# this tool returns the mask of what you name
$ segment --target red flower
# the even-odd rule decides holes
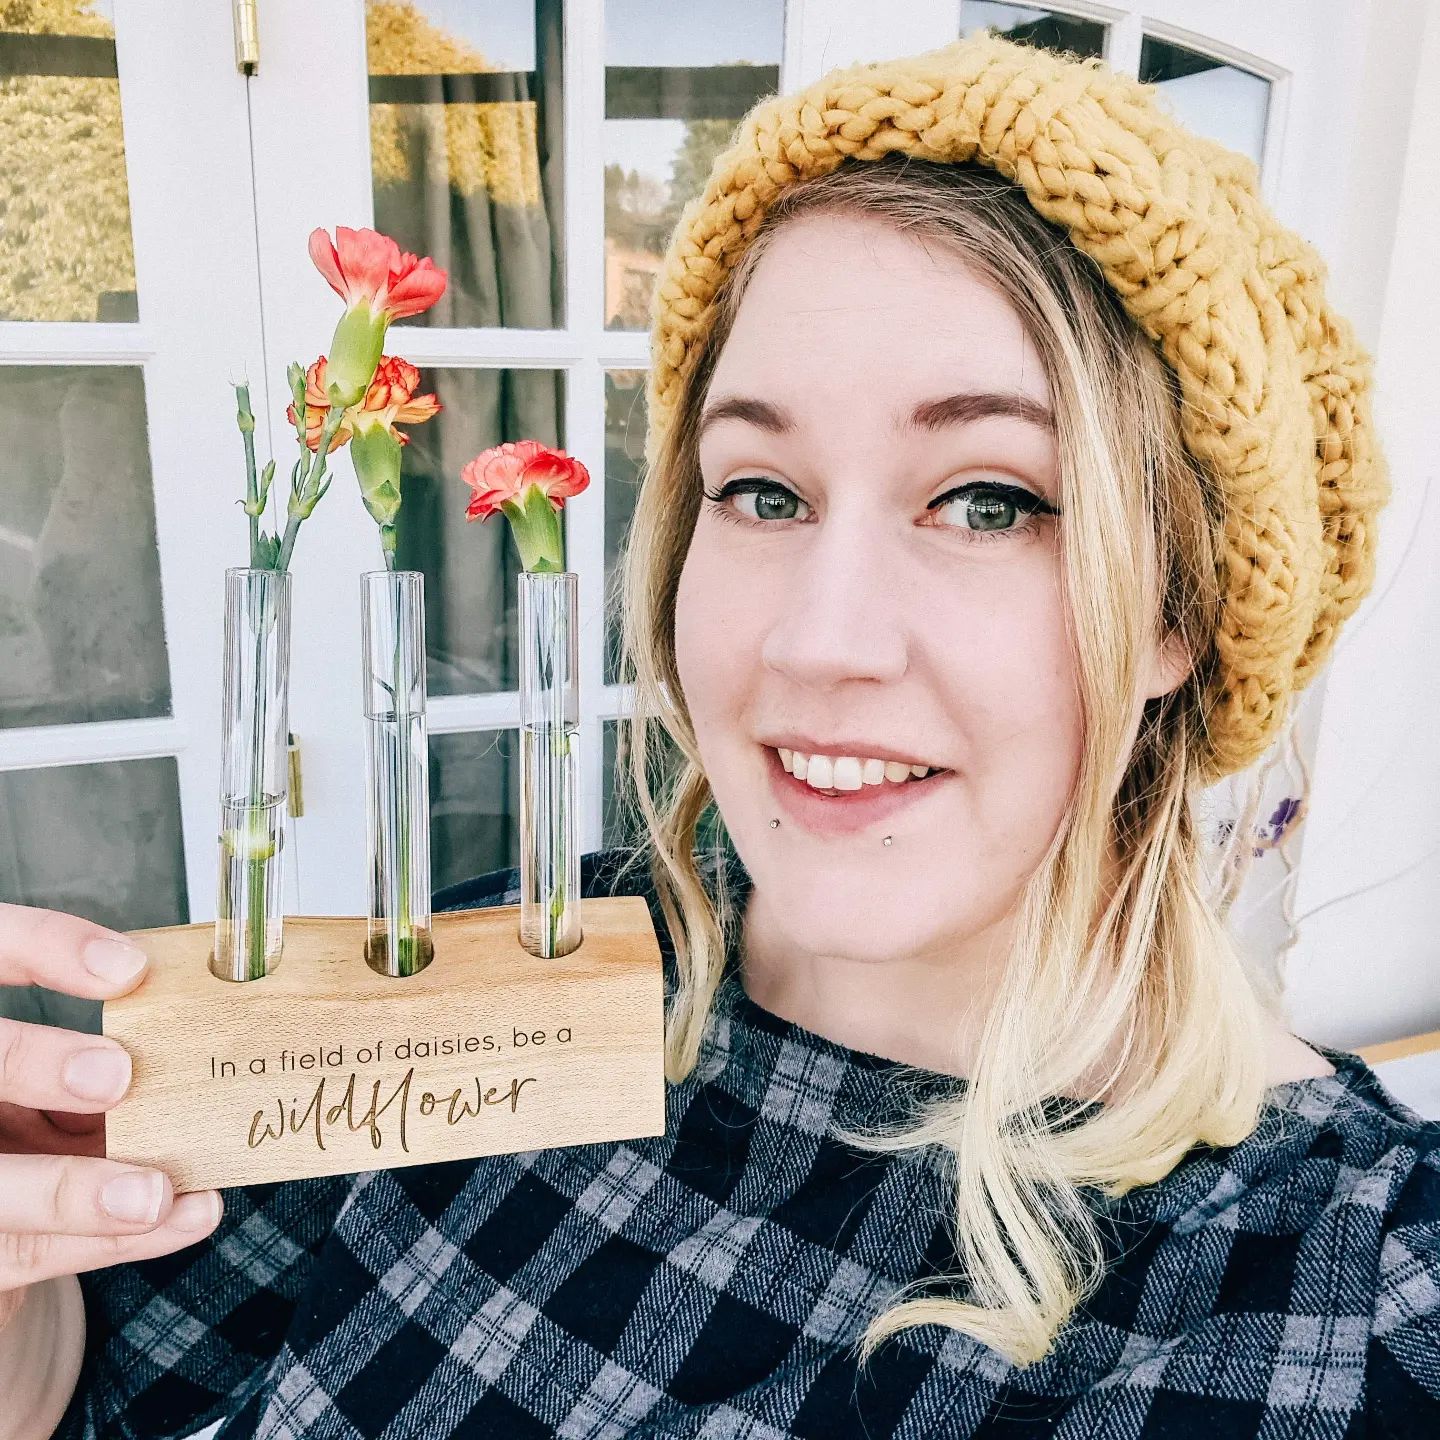
[[[590,478],[584,464],[560,451],[531,440],[502,443],[483,452],[463,468],[462,477],[473,492],[466,512],[468,520],[486,520],[495,513],[505,513],[525,571],[564,571],[564,540],[559,515],[565,500],[586,489]]]
[[[474,490],[466,512],[468,520],[485,520],[498,512],[506,501],[520,502],[522,493],[529,486],[536,486],[559,512],[564,500],[580,493],[588,486],[590,478],[585,465],[561,451],[549,448],[531,439],[517,442],[506,442],[483,452],[462,469],[462,479]]]
[[[436,268],[429,257],[421,258],[401,250],[393,239],[370,229],[351,229],[337,225],[335,244],[323,228],[314,229],[309,240],[309,252],[318,270],[350,308],[364,301],[377,315],[383,312],[389,321],[419,314],[437,302],[446,289],[447,273]]]
[[[346,309],[336,327],[330,348],[326,394],[329,404],[347,407],[360,403],[382,357],[387,327],[392,320],[415,315],[431,307],[444,292],[448,277],[428,259],[401,252],[395,241],[374,231],[337,228],[338,249],[323,228],[312,231],[308,250],[319,272],[346,302]]]
[[[382,356],[371,383],[360,404],[347,409],[330,445],[331,452],[346,443],[357,428],[368,429],[381,423],[401,445],[408,443],[408,436],[395,428],[396,423],[417,424],[432,418],[443,408],[434,393],[416,396],[420,371],[401,357]],[[312,451],[318,447],[328,406],[326,356],[321,356],[306,370],[306,441]],[[292,425],[297,424],[294,403],[287,408],[287,417]]]

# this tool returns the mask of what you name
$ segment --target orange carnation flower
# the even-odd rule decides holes
[[[331,451],[346,443],[357,428],[369,429],[381,424],[402,445],[408,443],[408,436],[394,427],[398,424],[417,424],[432,418],[443,408],[435,394],[414,395],[421,375],[417,368],[400,357],[382,356],[370,385],[360,404],[347,408],[330,444]],[[323,430],[327,407],[327,358],[322,355],[306,370],[306,443],[312,451],[318,447]],[[286,410],[292,426],[297,424],[294,402]]]

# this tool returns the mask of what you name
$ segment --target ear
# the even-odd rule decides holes
[[[1145,699],[1152,699],[1171,692],[1184,682],[1192,667],[1190,654],[1178,632],[1171,632],[1152,652],[1144,680]]]

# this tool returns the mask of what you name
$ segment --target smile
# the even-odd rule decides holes
[[[954,772],[949,770],[928,770],[926,776],[861,784],[857,789],[818,788],[790,773],[777,750],[766,745],[765,752],[771,793],[782,814],[798,825],[818,835],[850,835],[879,824],[945,790]]]

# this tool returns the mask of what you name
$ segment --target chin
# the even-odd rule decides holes
[[[918,911],[906,895],[894,892],[884,880],[868,892],[863,881],[847,882],[836,888],[822,881],[795,885],[784,881],[778,893],[789,897],[771,912],[772,922],[783,930],[785,939],[798,949],[849,960],[878,962],[930,948],[943,934],[964,931],[963,917],[955,916],[953,926],[937,930],[933,907]]]

